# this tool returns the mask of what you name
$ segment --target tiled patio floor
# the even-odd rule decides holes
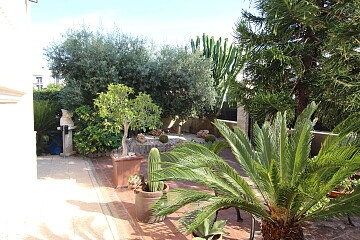
[[[152,239],[159,240],[174,239],[178,240],[185,239],[191,239],[191,236],[186,236],[182,233],[176,230],[176,223],[182,211],[180,211],[167,217],[165,221],[160,223],[150,224],[141,223],[136,221],[134,203],[135,199],[133,191],[123,188],[114,189],[111,178],[112,170],[111,157],[100,157],[91,159],[99,182],[106,187],[107,191],[106,195],[112,198],[114,208],[112,210],[113,214],[117,214],[122,220],[126,220],[128,223],[127,227],[132,239],[141,239],[148,240]],[[306,239],[311,240],[356,240],[360,239],[360,216],[352,219],[356,227],[348,225],[347,219],[332,219],[324,221],[319,221],[308,223],[305,228]],[[249,239],[250,225],[250,217],[242,212],[243,222],[236,222],[236,211],[232,208],[220,211],[219,219],[227,219],[227,224],[225,231],[230,233],[222,238],[224,239]],[[200,188],[199,186],[195,186],[190,183],[177,181],[178,182],[168,182],[170,188],[183,187]],[[221,156],[231,165],[236,168],[236,164],[234,164],[234,158],[230,151],[225,151]],[[145,174],[147,167],[147,156],[145,155],[141,165],[141,173]],[[255,239],[262,239],[259,235]],[[241,172],[241,168],[236,170]],[[259,226],[255,229],[259,231]]]

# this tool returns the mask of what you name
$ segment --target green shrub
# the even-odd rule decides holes
[[[74,141],[76,148],[80,153],[89,154],[96,152],[109,151],[113,150],[121,146],[122,133],[116,134],[114,130],[111,126],[111,123],[107,122],[102,118],[99,115],[96,111],[88,106],[82,106],[75,110],[76,117],[76,121],[77,129],[74,135]]]
[[[57,125],[56,118],[56,112],[61,110],[57,108],[60,107],[55,103],[51,101],[46,100],[44,101],[34,101],[33,105],[34,107],[34,130],[38,132],[38,133],[42,133],[51,130],[56,130]]]
[[[59,105],[55,102],[47,100],[43,101],[33,101],[34,113],[34,129],[36,133],[37,155],[43,152],[46,152],[44,142],[48,142],[51,134],[57,131],[58,122],[56,119],[56,115],[59,110]]]
[[[62,85],[58,85],[55,87],[51,87],[43,89],[33,91],[33,100],[36,101],[51,100],[49,101],[59,102],[60,96],[60,92],[63,87]]]
[[[169,140],[168,136],[165,134],[161,134],[159,137],[159,141],[163,143],[167,143]]]
[[[205,142],[215,142],[216,140],[216,139],[215,135],[211,134],[207,134],[205,137]]]
[[[81,93],[80,87],[72,86],[68,86],[67,84],[59,93],[59,100],[64,107],[65,109],[73,111],[78,107],[82,106],[84,101],[84,97],[82,91]]]

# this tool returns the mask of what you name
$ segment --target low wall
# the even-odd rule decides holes
[[[336,136],[338,135],[329,132],[321,131],[313,131],[313,138],[311,146],[311,155],[313,156],[317,155],[326,137],[328,137],[330,135]]]
[[[207,119],[203,118],[190,118],[187,120],[181,122],[181,121],[168,118],[163,118],[162,121],[163,123],[162,130],[167,131],[174,133],[187,133],[196,134],[198,131],[203,130],[209,130],[209,133],[213,134],[219,138],[220,134],[216,128],[212,123],[212,122]],[[235,121],[224,120],[218,119],[223,122],[232,129],[233,129],[234,126],[237,126],[237,122]]]

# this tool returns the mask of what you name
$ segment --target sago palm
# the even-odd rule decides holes
[[[326,196],[337,184],[357,171],[360,167],[360,156],[359,139],[353,129],[360,130],[358,116],[349,120],[334,130],[338,134],[327,137],[317,157],[310,157],[310,151],[313,127],[316,122],[310,119],[317,106],[312,102],[298,118],[293,130],[289,132],[286,126],[286,114],[278,113],[273,123],[265,122],[261,128],[255,124],[253,144],[242,130],[236,127],[233,131],[220,121],[215,120],[214,124],[229,144],[238,163],[245,172],[252,182],[252,186],[233,168],[215,153],[204,146],[193,142],[185,143],[171,151],[161,154],[162,161],[167,167],[157,172],[157,180],[189,180],[200,184],[213,191],[200,191],[188,189],[174,189],[169,192],[168,204],[165,208],[155,205],[154,208],[158,215],[165,215],[172,213],[185,206],[192,205],[201,206],[202,210],[187,208],[187,213],[183,215],[183,222],[188,223],[186,227],[188,233],[190,232],[219,209],[234,207],[241,209],[261,220],[261,231],[264,239],[304,239],[302,223],[308,220],[333,216],[355,215],[360,213],[360,199],[359,186],[355,188],[352,194],[340,196],[332,200],[326,200]]]

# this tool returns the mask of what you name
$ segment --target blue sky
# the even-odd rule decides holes
[[[233,28],[241,15],[242,9],[248,9],[249,5],[248,0],[132,0],[38,0],[38,3],[32,3],[31,8],[31,13],[33,32],[37,35],[34,45],[34,52],[40,51],[40,49],[47,45],[53,40],[59,39],[60,35],[70,28],[76,28],[83,24],[95,29],[100,26],[107,28],[118,27],[125,33],[145,37],[158,43],[181,44],[188,43],[190,39],[202,34],[206,33],[211,36],[227,38],[232,41]]]

